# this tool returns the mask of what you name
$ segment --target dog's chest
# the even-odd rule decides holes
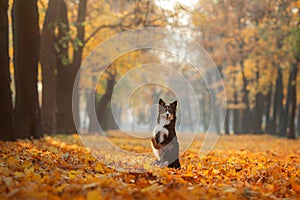
[[[153,151],[157,159],[160,160],[164,155],[165,154],[168,152],[171,152],[173,150],[174,146],[174,144],[173,143],[169,143],[169,144],[159,149],[156,149],[152,146]]]
[[[176,144],[178,144],[177,138],[175,137],[173,138],[172,138],[171,142],[168,144],[159,149],[154,148],[153,143],[152,145],[152,149],[155,155],[158,160],[161,160],[162,157],[164,157],[164,155],[169,153],[175,150],[176,146]]]

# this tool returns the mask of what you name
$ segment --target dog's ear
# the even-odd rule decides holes
[[[165,103],[160,97],[159,101],[159,105],[164,106],[165,106]]]
[[[177,104],[177,100],[173,102],[170,104],[173,108],[176,108]]]

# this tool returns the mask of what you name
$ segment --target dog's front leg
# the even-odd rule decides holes
[[[157,142],[155,138],[152,138],[151,140],[152,144],[155,149],[159,149],[160,147],[160,146]]]

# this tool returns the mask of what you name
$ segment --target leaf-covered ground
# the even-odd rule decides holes
[[[214,150],[205,157],[200,157],[198,152],[204,137],[197,137],[191,147],[181,155],[182,169],[177,170],[153,166],[138,157],[127,158],[127,162],[132,162],[139,168],[144,168],[144,172],[135,173],[129,172],[121,172],[108,167],[95,158],[82,144],[78,136],[74,135],[66,137],[46,137],[40,140],[20,140],[16,142],[0,142],[0,199],[119,199],[248,199],[299,199],[300,195],[300,140],[294,141],[265,135],[261,136],[221,136]],[[141,139],[123,138],[115,136],[110,138],[113,143],[118,144],[124,149],[151,153],[149,140],[141,143]],[[105,159],[119,157],[115,153],[111,154],[106,151],[100,151]],[[148,160],[154,160],[154,156],[150,155]]]

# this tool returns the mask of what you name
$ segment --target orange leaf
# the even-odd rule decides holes
[[[300,192],[300,181],[298,180],[299,181],[294,181],[292,184],[292,188],[299,196]]]

